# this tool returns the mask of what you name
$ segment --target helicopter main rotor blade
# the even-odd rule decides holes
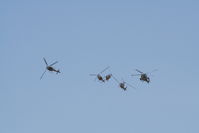
[[[158,71],[158,69],[155,69],[150,72],[146,74],[151,76],[152,73]]]
[[[130,76],[139,76],[143,74],[141,74],[133,74]]]
[[[48,66],[52,66],[56,64],[57,63],[59,62],[57,61]]]
[[[137,69],[136,70],[137,72],[142,73],[143,73],[143,72]]]
[[[40,80],[41,80],[46,72],[46,70],[45,70],[40,78]]]
[[[150,72],[151,73],[158,71],[158,69],[155,69]]]
[[[136,89],[136,87],[135,87],[130,84],[125,82],[127,85],[134,89]]]
[[[97,76],[97,74],[88,74],[91,76]]]
[[[116,78],[112,75],[113,79],[119,84],[121,83],[116,79],[118,78]]]
[[[101,70],[100,74],[104,72],[105,71],[110,68],[109,66],[107,67],[102,71]]]
[[[45,58],[43,58],[43,59],[45,63],[47,67],[48,65],[48,64]]]

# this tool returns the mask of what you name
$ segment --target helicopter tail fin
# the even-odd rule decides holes
[[[56,74],[60,73],[60,70],[55,71],[58,72]]]

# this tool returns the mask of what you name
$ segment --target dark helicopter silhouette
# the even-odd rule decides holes
[[[147,82],[148,84],[150,81],[150,79],[147,74],[149,73],[144,73],[141,71],[137,69],[135,70],[141,74],[133,74],[130,76],[140,76],[140,80],[143,81]],[[156,69],[151,72],[150,73],[157,71],[157,69]]]
[[[45,58],[43,58],[44,61],[46,65],[46,69],[45,70],[40,78],[41,80],[44,75],[46,71],[47,70],[52,72],[56,72],[56,74],[60,73],[60,70],[57,70],[52,67],[54,65],[59,62],[57,61],[55,62],[50,65],[49,66]]]
[[[106,71],[106,70],[110,68],[109,66],[107,67],[99,73],[97,74],[90,74],[90,76],[96,76],[96,78],[100,81],[104,82],[109,80],[112,76],[112,74],[109,74],[104,77],[106,78],[102,77],[102,73]]]
[[[127,90],[127,85],[131,87],[132,88],[136,89],[136,88],[124,81],[121,82],[116,78],[112,75],[113,79],[119,84],[119,87],[125,91]]]
[[[105,76],[105,80],[108,81],[109,81],[112,76],[112,74],[109,74]]]

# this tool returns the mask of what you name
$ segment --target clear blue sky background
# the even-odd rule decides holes
[[[153,0],[131,0],[127,1],[110,0],[90,1],[84,0],[68,1],[36,0],[32,1],[12,0],[0,0],[0,59],[1,63],[0,90],[0,133],[135,133],[199,133],[199,77],[198,79],[199,69],[198,53],[199,47],[199,1],[195,0],[167,0],[163,1]],[[112,80],[106,84],[102,84],[94,81],[94,77],[89,76],[90,73],[97,73],[107,66],[111,66],[111,71],[119,79],[123,79],[137,87],[136,91],[130,88],[125,92],[120,89],[116,83]],[[151,84],[141,83],[139,79],[130,76],[136,67],[137,68],[147,72],[157,68],[157,72],[153,74],[152,80]],[[39,79],[45,67],[42,57],[46,57],[49,62],[58,61],[60,62],[54,66],[61,69],[62,74],[47,73],[42,80]]]

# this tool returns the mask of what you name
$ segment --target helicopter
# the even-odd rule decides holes
[[[112,74],[109,74],[105,76],[106,81],[110,81],[109,80],[112,76]]]
[[[50,65],[49,66],[45,58],[43,58],[44,61],[46,65],[46,69],[45,70],[40,78],[40,81],[42,79],[46,71],[47,70],[52,72],[56,72],[56,74],[60,73],[60,70],[57,70],[52,67],[54,65],[59,62],[57,61],[55,62]]]
[[[101,74],[106,71],[106,70],[110,68],[109,66],[107,67],[99,73],[97,74],[90,74],[90,76],[96,76],[96,78],[100,81],[104,82],[109,80],[111,78],[112,74],[109,74],[105,76],[105,79],[103,78]]]
[[[141,71],[137,69],[135,70],[141,74],[132,74],[131,76],[139,76],[140,75],[140,80],[143,81],[147,82],[148,84],[150,81],[150,79],[147,74],[149,73],[144,73]],[[156,69],[151,72],[150,73],[157,71],[157,69]]]
[[[112,76],[114,79],[119,85],[119,87],[125,91],[127,90],[127,85],[131,87],[132,88],[136,89],[136,88],[124,81],[120,82],[119,81],[119,80],[112,75]]]

